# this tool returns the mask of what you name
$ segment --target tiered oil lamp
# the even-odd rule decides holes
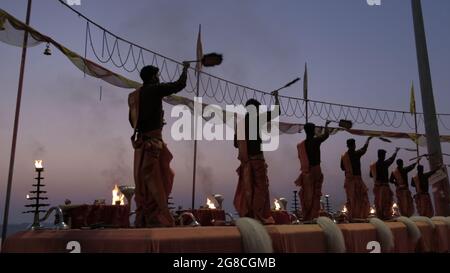
[[[41,195],[47,193],[47,192],[40,189],[46,185],[41,183],[44,177],[42,177],[42,173],[44,170],[42,163],[42,160],[35,160],[35,171],[39,174],[35,178],[37,181],[37,183],[32,185],[35,189],[35,190],[28,192],[32,195],[27,195],[27,200],[34,201],[33,203],[24,206],[28,208],[32,208],[32,210],[26,211],[22,213],[34,213],[34,218],[33,223],[30,229],[38,229],[42,227],[40,223],[40,214],[47,211],[40,208],[49,207],[49,204],[42,204],[41,201],[44,200],[48,200],[48,198]]]

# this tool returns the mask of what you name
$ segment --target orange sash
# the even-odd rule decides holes
[[[298,155],[298,156],[300,160],[300,170],[303,172],[308,173],[310,170],[310,166],[308,156],[306,149],[306,146],[305,141],[303,141],[297,145]]]
[[[377,174],[376,163],[374,163],[370,166],[370,170],[375,184],[377,183]]]
[[[393,171],[392,175],[393,174],[397,182],[397,187],[399,188],[403,188],[407,189],[408,188],[407,181],[404,181],[404,180],[398,168],[397,168]]]
[[[413,177],[413,180],[415,184],[416,188],[416,192],[419,193],[424,193],[420,185],[420,180],[418,176],[419,175],[417,175]]]
[[[342,155],[341,159],[343,163],[345,171],[345,175],[346,177],[351,176],[353,175],[353,171],[350,158],[348,152],[347,152]]]

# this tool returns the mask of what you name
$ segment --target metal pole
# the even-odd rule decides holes
[[[414,109],[414,114],[415,128],[415,132],[416,138],[415,136],[416,149],[417,151],[416,152],[418,160],[420,159],[419,145],[418,140],[419,142],[418,135],[418,127],[417,116],[416,109]]]
[[[308,101],[306,98],[305,103],[305,122],[308,123]]]
[[[308,118],[309,120],[308,113],[308,80],[307,67],[307,63],[305,63],[305,67],[303,81],[303,98],[305,102],[305,124],[308,123]]]
[[[424,116],[428,152],[430,155],[429,165],[431,170],[437,169],[443,162],[440,140],[439,130],[437,120],[432,85],[425,31],[421,4],[421,0],[411,0],[414,25],[416,47],[420,80],[421,93]],[[449,216],[449,183],[448,178],[433,184],[433,191],[436,210],[436,215]]]
[[[20,71],[18,90],[16,105],[15,118],[14,123],[12,143],[11,149],[9,170],[5,203],[3,223],[2,230],[2,246],[5,242],[7,232],[9,211],[11,193],[12,183],[14,168],[15,155],[16,149],[17,137],[19,122],[19,118],[23,86],[25,65],[26,61],[27,48],[28,40],[28,31],[25,30],[23,41],[21,62]],[[32,0],[28,0],[26,19],[26,23],[28,26],[30,22],[31,8]]]
[[[196,180],[196,176],[197,156],[197,123],[196,121],[197,119],[194,114],[194,150],[193,169],[193,173],[192,192],[192,202],[191,207],[193,211],[195,208],[195,196]],[[199,94],[200,74],[200,71],[197,71],[197,78],[196,95],[198,98]]]

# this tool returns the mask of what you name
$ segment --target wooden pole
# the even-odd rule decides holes
[[[194,210],[195,208],[195,203],[196,183],[196,177],[197,157],[197,127],[198,125],[196,121],[197,117],[196,118],[194,114],[194,149],[193,168],[193,172],[192,191],[192,196],[191,209]],[[197,78],[196,95],[198,98],[199,94],[200,76],[200,71],[197,71]]]
[[[193,168],[192,191],[191,209],[194,210],[195,208],[196,183],[196,178],[197,158],[197,127],[198,125],[196,121],[197,121],[197,117],[195,115],[195,103],[194,106],[194,149]],[[198,32],[196,53],[197,61],[199,61],[202,57],[203,59],[203,52],[201,40],[201,25],[199,25],[199,30]],[[196,97],[199,97],[200,83],[200,74],[202,66],[202,64],[201,63],[197,63],[196,70],[197,81],[196,88]]]
[[[7,185],[5,204],[2,231],[2,246],[5,242],[7,233],[10,202],[13,176],[14,170],[15,157],[17,138],[19,123],[20,110],[23,86],[25,67],[27,51],[28,39],[28,31],[25,30],[23,41],[21,62],[19,80],[15,115],[12,141],[10,159],[8,178]],[[26,19],[26,24],[29,25],[30,21],[32,0],[28,0]]]

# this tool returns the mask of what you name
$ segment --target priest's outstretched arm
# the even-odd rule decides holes
[[[403,169],[408,173],[414,169],[416,167],[417,163],[414,163],[410,165],[407,167]]]
[[[397,148],[396,149],[394,153],[390,158],[385,161],[385,163],[388,167],[394,163],[396,156],[397,158],[398,151],[401,149]]]
[[[324,133],[321,135],[316,137],[321,143],[328,139],[330,134],[329,131],[328,125],[332,122],[330,121],[326,121],[324,129]]]
[[[368,137],[365,144],[362,148],[357,151],[357,154],[361,156],[363,156],[367,151],[369,144],[370,140],[374,137]]]
[[[178,80],[174,82],[163,83],[159,84],[157,89],[161,97],[165,97],[174,94],[178,93],[186,87],[187,77],[187,73],[189,66],[190,66],[188,62],[184,62],[186,63],[183,63],[183,70]]]

